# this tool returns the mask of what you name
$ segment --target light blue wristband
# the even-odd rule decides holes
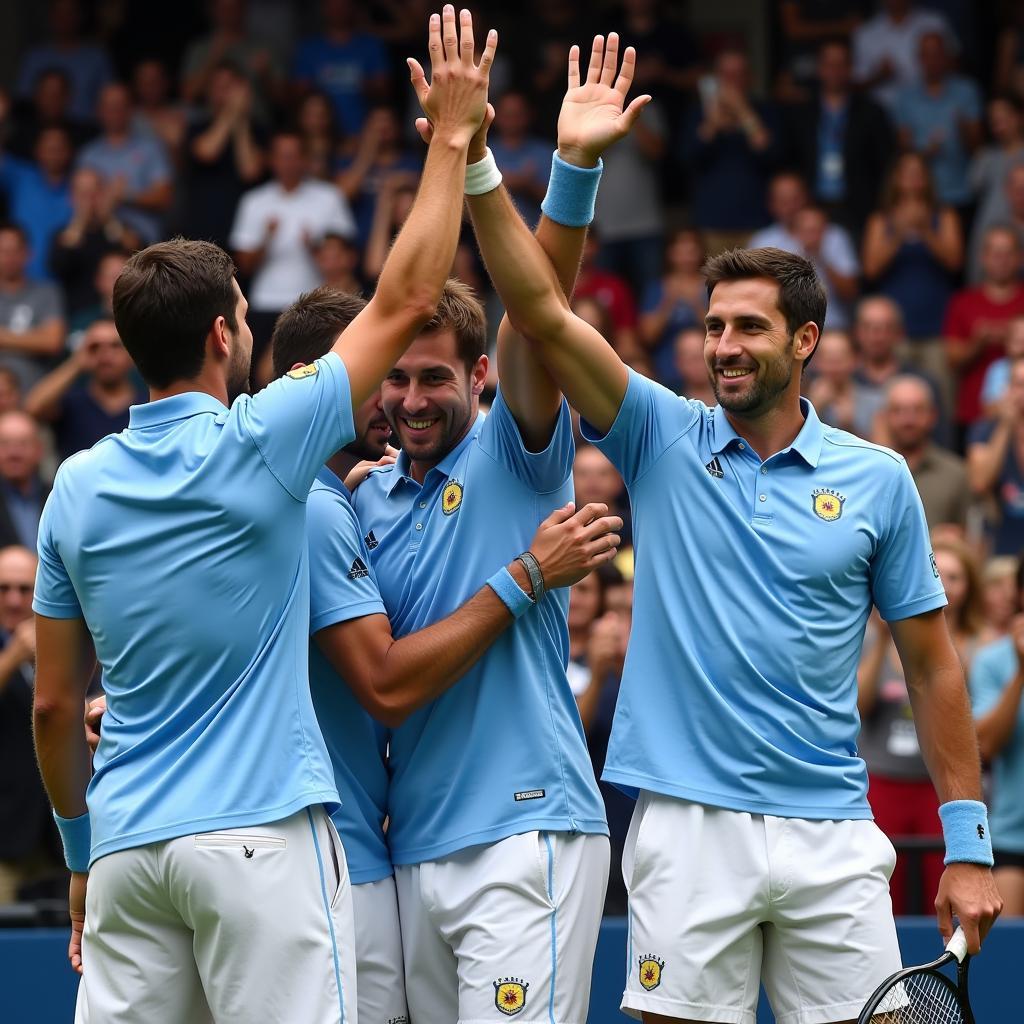
[[[54,811],[53,816],[63,843],[66,864],[70,871],[83,873],[89,870],[91,846],[91,825],[89,812],[71,819],[63,818]]]
[[[939,809],[946,849],[945,864],[965,862],[992,866],[994,862],[986,805],[982,801],[968,800],[954,800],[940,805]]]
[[[542,204],[542,211],[550,220],[568,227],[587,227],[593,220],[597,193],[603,169],[603,161],[599,159],[596,168],[581,168],[563,161],[556,151],[553,155],[551,170],[547,192]]]
[[[526,592],[517,583],[507,567],[503,567],[487,580],[487,584],[504,604],[515,619],[519,619],[523,614],[533,606],[534,602]]]

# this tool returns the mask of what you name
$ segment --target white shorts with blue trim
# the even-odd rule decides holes
[[[231,1021],[257,1021],[277,1024],[358,1024],[351,888],[342,845],[324,808],[314,805],[278,822],[181,837],[111,853],[94,862],[89,876],[83,944],[83,977],[79,989],[75,1024],[202,1024]]]
[[[868,997],[886,976],[901,968],[888,884],[896,859],[892,844],[871,820],[806,820],[732,811],[642,791],[623,850],[623,875],[629,895],[628,975],[621,1009],[639,1019],[642,1012],[721,1024],[754,1024],[760,982],[764,986],[778,1024],[819,1024],[856,1018]]]
[[[355,927],[356,968],[358,991],[358,1011],[360,1024],[408,1024],[409,1016],[406,998],[403,957],[397,896],[394,875],[376,881],[351,885]]]
[[[438,860],[396,867],[396,873],[411,1020],[428,1024],[489,1024],[512,1017],[520,1024],[585,1024],[588,1014],[591,977],[609,871],[609,845],[607,836],[534,831],[510,837],[490,845],[474,846]]]

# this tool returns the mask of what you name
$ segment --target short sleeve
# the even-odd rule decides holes
[[[60,516],[59,501],[56,489],[48,499],[41,514],[37,546],[38,552],[38,564],[32,610],[44,616],[59,619],[72,619],[82,617],[81,606],[63,560],[60,555],[53,528],[58,525]]]
[[[239,202],[231,229],[229,243],[232,249],[242,251],[254,251],[259,249],[264,237],[265,229],[265,224],[260,221],[254,195],[250,193],[243,196]]]
[[[630,369],[626,392],[618,413],[608,433],[602,436],[588,423],[581,421],[581,435],[602,451],[618,469],[626,484],[630,486],[644,474],[673,442],[697,423],[703,407],[700,403],[681,398],[668,389]]]
[[[345,497],[323,487],[314,487],[309,496],[307,511],[307,534],[309,550],[310,594],[310,635],[335,624],[370,614],[386,614],[370,564],[370,557],[365,545],[354,510]]]
[[[564,399],[549,443],[542,452],[530,452],[525,448],[517,422],[505,401],[499,387],[496,397],[480,431],[479,442],[481,449],[492,458],[501,464],[536,493],[547,493],[558,489],[571,477],[575,448],[568,405]]]
[[[305,501],[317,473],[326,459],[351,441],[355,437],[349,380],[343,362],[334,352],[303,368],[291,371],[271,383],[254,397],[240,399],[232,406],[231,416],[238,415],[241,426],[248,432],[268,467],[285,489],[298,500]]]
[[[1017,660],[1008,641],[1004,639],[989,645],[977,653],[972,663],[969,678],[969,690],[973,714],[978,717],[988,713],[998,702],[1003,692],[1017,668]]]
[[[947,602],[944,590],[932,552],[924,511],[917,489],[906,463],[901,459],[897,467],[884,512],[887,519],[871,564],[871,584],[873,599],[885,621],[901,620],[945,606]]]

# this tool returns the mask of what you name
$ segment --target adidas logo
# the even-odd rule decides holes
[[[718,457],[714,457],[705,467],[711,476],[717,479],[722,479],[725,475]]]
[[[350,580],[355,580],[367,577],[369,574],[369,570],[363,561],[357,557],[353,561],[347,575]]]
[[[371,529],[364,538],[364,540],[369,550],[373,550],[379,545],[379,541],[375,537],[374,533]]]

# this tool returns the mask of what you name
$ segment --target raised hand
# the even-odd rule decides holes
[[[615,558],[620,540],[618,532],[622,527],[622,518],[608,514],[608,507],[600,503],[589,503],[577,511],[573,503],[552,512],[538,528],[530,547],[539,564],[548,590],[573,585],[600,565]]]
[[[421,106],[433,129],[433,139],[443,138],[455,146],[467,146],[485,118],[489,75],[497,44],[497,32],[489,31],[479,66],[474,63],[474,43],[472,17],[469,11],[464,9],[460,12],[460,24],[457,31],[454,7],[446,4],[441,16],[431,15],[429,27],[429,48],[432,80],[428,83],[422,66],[413,58],[408,59],[411,81]]]
[[[568,71],[568,87],[558,119],[558,146],[560,156],[569,162],[584,166],[594,166],[603,152],[629,132],[643,108],[651,99],[650,95],[642,95],[635,98],[623,109],[635,72],[636,57],[634,47],[627,47],[617,76],[619,38],[617,33],[610,33],[606,42],[602,35],[595,36],[585,82],[580,82],[580,48],[575,45],[570,48]]]

